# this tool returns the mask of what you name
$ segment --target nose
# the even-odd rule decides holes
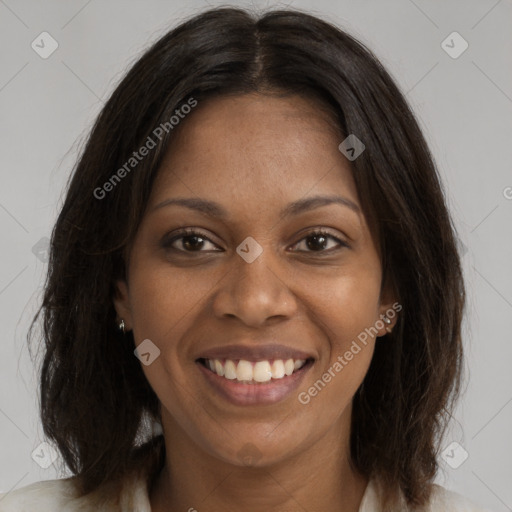
[[[274,259],[270,257],[270,249],[265,249],[257,259],[250,263],[246,262],[238,254],[234,255],[233,267],[221,281],[221,286],[214,297],[213,306],[214,313],[219,319],[235,318],[247,326],[259,327],[278,318],[283,320],[291,317],[297,311],[297,302],[295,296],[288,286],[284,272],[280,272],[279,268]]]

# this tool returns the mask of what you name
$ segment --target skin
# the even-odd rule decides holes
[[[211,512],[230,510],[262,511],[358,511],[368,480],[349,466],[349,442],[352,399],[367,372],[377,338],[369,338],[367,345],[306,405],[299,403],[296,391],[277,404],[242,406],[231,404],[212,390],[194,363],[199,351],[222,344],[276,342],[312,353],[316,360],[297,391],[306,391],[346,352],[362,330],[375,324],[395,301],[387,289],[381,290],[382,272],[379,254],[363,213],[339,204],[324,205],[280,220],[278,213],[291,202],[316,195],[340,195],[361,207],[349,162],[337,148],[343,139],[314,102],[297,96],[280,97],[252,94],[206,100],[182,121],[157,176],[145,215],[128,256],[127,281],[117,282],[116,311],[134,333],[136,345],[149,338],[160,350],[160,356],[143,370],[160,401],[168,462],[151,490],[150,499],[153,512],[196,509]],[[218,219],[182,206],[170,205],[155,209],[160,202],[177,197],[199,197],[220,203],[227,211],[226,219]],[[236,248],[249,235],[263,247],[263,254],[249,264],[236,253]],[[161,244],[166,235],[184,227],[198,228],[204,242],[181,238],[165,249]],[[329,237],[322,242],[309,235],[313,228],[324,228],[349,247]],[[251,461],[242,458],[250,449],[256,454]],[[376,336],[387,334],[383,327]]]

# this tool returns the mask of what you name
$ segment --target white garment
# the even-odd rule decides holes
[[[151,512],[150,504],[145,479],[140,478],[124,485],[119,503],[112,505],[106,505],[100,508],[92,506],[88,497],[73,499],[73,487],[69,480],[61,479],[38,482],[10,492],[6,494],[0,494],[0,512],[90,512],[100,510],[104,512]],[[477,506],[462,496],[435,484],[431,501],[426,512],[490,512]],[[359,512],[374,512],[378,510],[378,495],[377,488],[371,479],[363,496]],[[196,508],[200,511],[200,505],[196,504]]]

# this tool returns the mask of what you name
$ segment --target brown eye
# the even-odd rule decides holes
[[[201,249],[205,243],[205,241],[202,237],[195,235],[186,235],[188,236],[181,237],[182,242],[182,247],[186,249],[187,250],[192,250],[192,251]]]
[[[218,251],[217,246],[201,233],[193,230],[188,229],[180,232],[169,239],[165,239],[162,243],[163,248],[183,252],[207,252],[203,249],[210,244],[213,248],[213,249]],[[211,251],[212,249],[207,249],[207,251]]]
[[[336,245],[339,247],[348,247],[348,244],[347,244],[338,238],[325,231],[316,231],[310,233],[294,246],[296,248],[302,244],[305,249],[299,249],[299,251],[306,252],[331,252],[331,250],[336,250]],[[333,248],[332,241],[335,242]]]

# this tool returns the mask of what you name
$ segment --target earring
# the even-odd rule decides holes
[[[388,317],[384,315],[383,318],[384,323],[388,324],[387,325],[386,330],[389,334],[390,333],[392,332],[392,328],[390,326],[392,322],[391,321]]]
[[[118,325],[119,330],[122,331],[123,334],[125,334],[125,324],[123,319],[121,319],[120,323]]]

